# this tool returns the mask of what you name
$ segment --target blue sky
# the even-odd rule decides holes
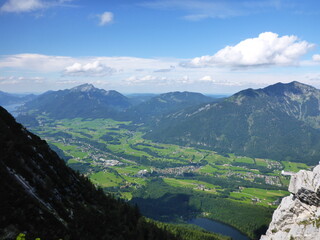
[[[112,89],[125,93],[140,92],[194,91],[206,93],[233,93],[248,87],[259,88],[278,82],[300,81],[320,88],[320,32],[319,28],[320,16],[320,2],[316,0],[156,0],[105,0],[0,0],[0,90],[11,92],[40,92],[68,88],[84,83],[92,83],[99,88]]]

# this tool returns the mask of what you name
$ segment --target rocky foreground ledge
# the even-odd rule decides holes
[[[290,182],[289,188],[290,196],[283,198],[281,203],[275,211],[273,215],[272,220],[266,233],[266,235],[261,236],[261,240],[313,240],[320,239],[320,164],[311,171],[302,170],[292,176]]]

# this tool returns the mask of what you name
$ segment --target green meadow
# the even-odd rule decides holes
[[[58,153],[66,160],[69,166],[89,177],[92,182],[106,191],[124,199],[138,203],[145,215],[153,217],[155,209],[151,207],[149,211],[143,199],[155,199],[162,204],[160,208],[172,207],[171,197],[184,196],[189,200],[188,205],[191,210],[182,210],[192,212],[196,211],[198,215],[221,220],[235,227],[252,236],[252,230],[262,226],[258,224],[265,224],[270,220],[272,211],[277,205],[281,198],[289,194],[286,190],[289,182],[289,177],[280,175],[282,170],[296,172],[301,169],[309,169],[306,164],[283,161],[279,162],[270,159],[252,158],[230,154],[221,155],[214,151],[209,150],[155,142],[145,139],[143,129],[129,122],[121,122],[110,119],[71,119],[53,120],[46,117],[40,126],[31,130],[59,149]],[[249,210],[247,223],[235,222],[229,222],[227,216],[223,216],[222,212],[235,207],[240,207],[239,215]],[[184,197],[180,197],[173,202],[184,207],[185,202],[181,202]],[[255,224],[256,217],[249,217],[259,213],[263,217]],[[177,221],[177,219],[169,219],[169,221]],[[251,227],[247,227],[248,223]]]
[[[281,162],[284,167],[284,171],[294,172],[298,172],[300,170],[305,169],[309,169],[309,166],[305,165],[307,164],[301,163],[291,162],[285,161],[283,161]]]

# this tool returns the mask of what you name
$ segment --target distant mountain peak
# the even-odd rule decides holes
[[[91,84],[86,83],[81,85],[80,85],[70,89],[72,90],[70,91],[79,92],[87,92],[98,89],[96,88]]]
[[[277,95],[294,94],[300,95],[301,94],[305,94],[309,92],[313,92],[320,91],[315,88],[309,85],[301,83],[297,81],[292,81],[294,82],[286,83],[277,83],[273,85],[267,87],[261,90],[265,93],[269,95]]]
[[[54,118],[63,118],[86,117],[107,117],[114,116],[130,106],[128,98],[113,90],[108,91],[94,87],[92,84],[84,84],[77,86],[70,89],[48,92],[39,96],[38,98],[33,101],[28,102],[24,107],[26,112],[33,110],[36,112],[45,112]]]
[[[184,145],[206,147],[222,153],[231,152],[252,157],[270,158],[277,160],[287,159],[291,161],[304,162],[313,164],[319,161],[320,157],[319,151],[320,147],[320,90],[308,85],[297,82],[278,83],[265,88],[255,89],[247,89],[237,93],[221,102],[213,102],[171,113],[160,117],[157,123],[144,137],[168,143],[177,143]]]
[[[262,96],[266,96],[264,95],[275,97],[285,97],[297,95],[308,97],[310,95],[314,93],[319,94],[319,90],[309,85],[301,83],[297,81],[292,81],[294,82],[286,83],[281,83],[281,82],[259,89],[253,89],[251,88],[243,90],[235,94],[231,99],[235,99],[238,101],[242,101],[247,98],[252,98]]]

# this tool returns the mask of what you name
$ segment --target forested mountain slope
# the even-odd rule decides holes
[[[320,106],[320,91],[310,86],[296,82],[285,84],[280,83],[261,89],[248,89],[235,94],[222,102],[207,104],[191,109],[186,109],[163,117],[160,121],[156,122],[146,137],[158,141],[205,147],[221,152],[232,153],[249,156],[301,162],[313,164],[318,162],[320,158]]]
[[[203,94],[191,92],[171,92],[167,93],[161,94],[152,98],[133,107],[128,109],[125,114],[125,117],[127,120],[131,120],[139,122],[144,122],[152,120],[157,120],[160,116],[168,114],[191,106],[196,106],[205,103],[213,102],[215,98],[208,97],[203,95]]]
[[[70,89],[55,91],[49,91],[41,95],[32,101],[28,102],[24,107],[23,112],[32,112],[33,114],[42,113],[47,113],[50,117],[58,119],[65,118],[73,118],[80,117],[87,118],[110,117],[116,117],[118,113],[129,107],[131,105],[128,98],[116,91],[112,90],[108,91],[96,88],[90,84],[84,84]]]
[[[91,182],[73,171],[48,147],[47,143],[28,131],[21,125],[15,122],[14,118],[4,109],[0,107],[0,227],[0,239],[14,239],[21,232],[27,233],[27,239],[33,239],[39,237],[46,240],[61,239],[83,239],[87,240],[95,239],[178,239],[171,234],[160,229],[153,224],[146,222],[137,209],[130,206],[124,202],[105,195],[102,190],[97,190]]]

